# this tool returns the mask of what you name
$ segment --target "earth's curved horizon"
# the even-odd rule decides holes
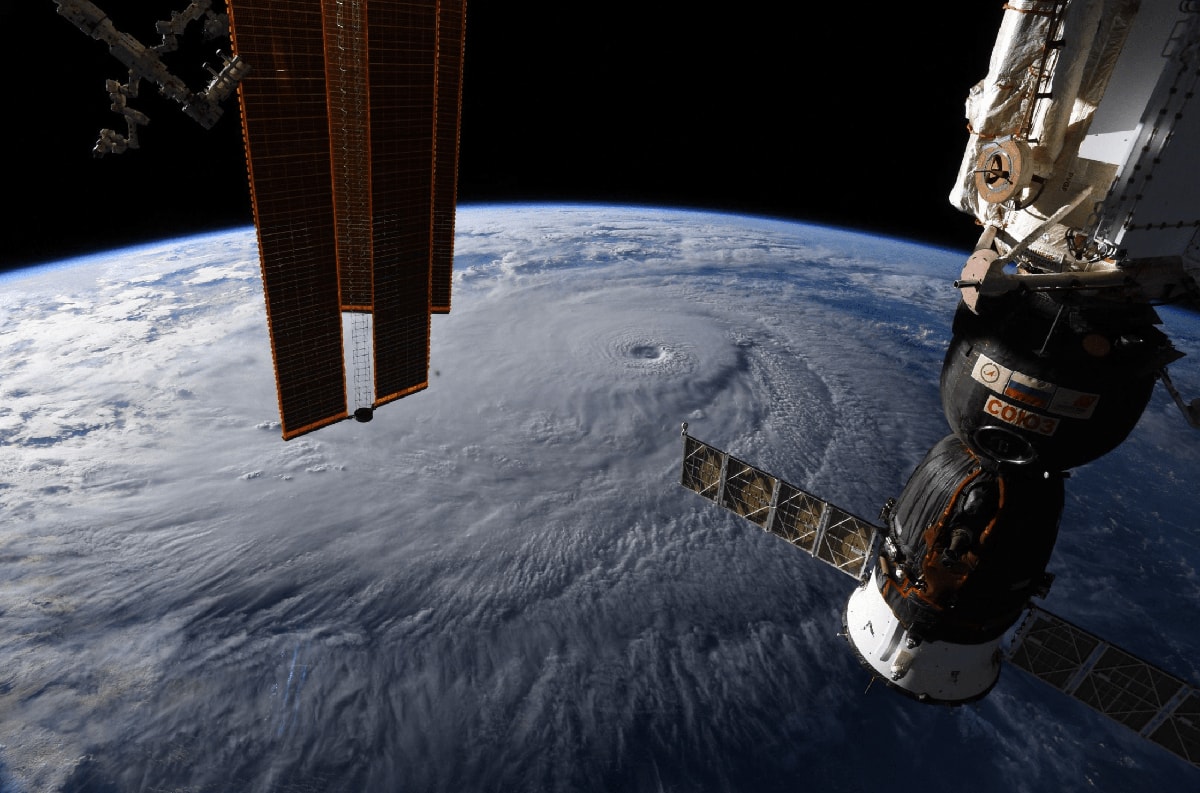
[[[680,421],[695,435],[864,517],[873,517],[947,428],[936,390],[965,253],[786,220],[654,207],[510,203],[459,207],[452,313],[433,318],[430,389],[380,409],[369,424],[346,422],[281,442],[253,228],[240,228],[102,253],[0,277],[0,658],[0,791],[338,791],[875,790],[886,780],[939,774],[982,792],[1188,788],[1199,771],[1012,668],[982,702],[954,709],[925,706],[872,686],[837,632],[849,580],[678,486]],[[1200,640],[1190,618],[1200,606],[1199,442],[1161,388],[1124,446],[1071,476],[1047,608],[1190,681],[1200,680]],[[1188,356],[1200,355],[1200,320],[1166,309],[1163,329]],[[1170,370],[1185,396],[1200,395],[1200,372],[1189,356]]]

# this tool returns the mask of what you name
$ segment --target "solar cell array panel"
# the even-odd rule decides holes
[[[341,311],[372,312],[373,405],[377,406],[426,387],[428,380],[430,311],[448,311],[453,248],[465,0],[228,0],[234,50],[252,69],[240,86],[243,123],[284,439],[348,417]],[[437,264],[437,304],[432,299],[434,260]]]
[[[1009,660],[1016,666],[1083,702],[1100,713],[1159,744],[1195,766],[1200,767],[1200,693],[1187,683],[1068,622],[1037,607],[1031,607],[1008,651]]]
[[[372,303],[372,258],[370,168],[371,137],[369,133],[368,52],[366,12],[362,2],[324,2],[323,7],[323,29],[330,135],[331,172],[336,221],[335,226],[341,307],[343,311],[370,311]]]
[[[824,515],[823,527],[815,556],[833,566],[858,578],[868,557],[877,527],[834,506],[828,505]]]
[[[437,3],[424,0],[417,2],[367,2],[370,83],[371,186],[374,248],[373,277],[375,405],[381,405],[427,386],[429,351],[434,132],[436,103]]]
[[[721,502],[723,506],[761,527],[765,527],[770,516],[770,507],[776,484],[775,478],[733,457],[728,457],[724,485],[721,492]]]
[[[432,312],[445,313],[450,311],[457,186],[457,170],[460,134],[462,69],[465,40],[465,0],[440,0],[438,27],[438,74],[435,176],[431,296]]]
[[[773,529],[776,534],[787,541],[807,551],[812,554],[825,507],[825,503],[817,498],[786,483],[780,482]]]
[[[247,76],[239,87],[243,126],[283,433],[286,439],[347,417],[345,383],[330,177],[330,156],[320,0],[239,0],[229,4],[235,50],[251,67],[253,77]]]
[[[867,570],[873,544],[879,528],[760,470],[685,433],[681,484],[750,521],[852,577],[860,580]]]

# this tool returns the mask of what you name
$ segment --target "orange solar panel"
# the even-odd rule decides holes
[[[437,2],[368,2],[368,40],[370,52],[370,93],[371,173],[374,251],[373,280],[375,404],[380,405],[426,387],[428,377],[434,142],[436,98]]]
[[[439,11],[435,174],[431,300],[433,313],[446,313],[450,311],[458,161],[460,134],[462,70],[465,40],[465,0],[442,0]]]
[[[244,79],[239,89],[244,135],[283,432],[286,439],[347,417],[333,218],[320,0],[258,0],[229,3],[235,51],[253,66],[253,79]]]
[[[341,312],[370,312],[374,407],[428,386],[430,312],[448,312],[452,264],[465,0],[228,0],[234,49],[253,69],[240,85],[243,124],[284,439],[348,417]],[[438,271],[435,304],[430,273]]]
[[[331,176],[335,209],[340,298],[342,309],[369,311],[372,303],[371,268],[372,261],[369,109],[366,13],[362,2],[324,2],[323,7],[324,43],[330,141]]]

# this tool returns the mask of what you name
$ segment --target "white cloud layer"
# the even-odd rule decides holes
[[[286,443],[280,440],[253,231],[243,230],[112,252],[0,282],[0,790],[598,790],[872,790],[930,770],[985,791],[1184,789],[1196,776],[1174,758],[1012,670],[984,702],[951,711],[916,704],[868,683],[837,632],[848,580],[678,487],[680,421],[696,435],[869,518],[946,429],[936,389],[963,254],[812,226],[741,217],[652,209],[572,206],[460,207],[452,314],[433,318],[431,388],[380,410],[371,424],[343,423]],[[1070,502],[1052,569],[1060,575],[1048,607],[1195,681],[1200,640],[1187,616],[1200,608],[1199,443],[1161,392],[1127,444],[1068,480]],[[1196,318],[1169,314],[1166,329],[1184,351],[1200,349]],[[1185,359],[1174,379],[1187,393],[1200,394],[1200,373]]]

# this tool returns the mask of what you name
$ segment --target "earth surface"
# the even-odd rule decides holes
[[[370,424],[347,422],[282,442],[252,228],[103,253],[0,279],[0,791],[874,791],[897,784],[994,791],[1195,789],[1200,771],[1010,666],[984,701],[954,709],[918,704],[870,682],[837,632],[851,580],[679,486],[680,428],[869,520],[947,429],[936,386],[957,295],[951,284],[967,253],[771,219],[638,207],[519,205],[460,207],[452,314],[433,318],[431,388],[380,410]],[[1200,441],[1160,387],[1136,430],[1117,451],[1073,473],[1045,607],[1188,680],[1199,681]],[[1182,351],[1200,355],[1200,321],[1165,309],[1163,327]],[[1200,368],[1190,356],[1171,368],[1184,395],[1200,396]]]

